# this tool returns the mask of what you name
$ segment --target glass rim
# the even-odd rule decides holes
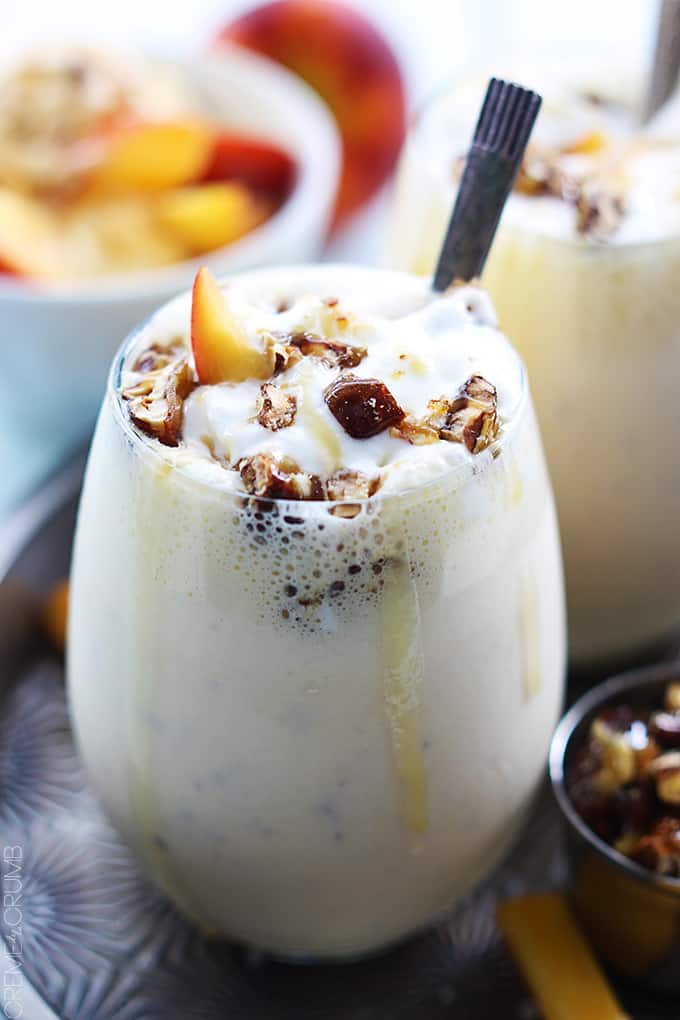
[[[501,428],[499,435],[488,447],[474,457],[478,458],[473,465],[463,461],[432,477],[400,489],[383,492],[379,490],[373,496],[361,498],[347,498],[338,500],[316,499],[297,500],[289,498],[249,494],[245,490],[220,486],[209,479],[196,477],[186,465],[175,461],[168,452],[179,448],[165,446],[136,427],[127,411],[121,392],[121,378],[130,352],[157,314],[158,309],[129,332],[116,352],[108,374],[105,401],[111,403],[115,423],[137,453],[169,466],[193,485],[227,497],[294,507],[322,507],[327,508],[356,506],[367,507],[424,492],[464,474],[473,479],[486,471],[512,439],[520,424],[525,420],[530,397],[530,390],[526,368],[518,350],[508,341],[518,365],[519,393],[513,408],[511,420]],[[401,275],[415,276],[416,274],[394,271]],[[374,267],[361,267],[372,271]]]

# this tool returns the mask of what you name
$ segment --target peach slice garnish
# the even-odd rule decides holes
[[[196,253],[210,251],[227,245],[253,229],[267,217],[271,211],[267,202],[257,199],[247,187],[235,182],[230,183],[197,185],[170,190],[158,198],[157,212],[160,223]]]
[[[235,316],[217,282],[208,269],[204,267],[199,270],[193,286],[191,320],[191,339],[197,373],[201,384],[213,384],[227,381],[240,382],[250,378],[265,379],[271,377],[273,365],[270,358],[251,344],[243,326]]]
[[[212,159],[215,139],[214,132],[202,122],[187,121],[174,123],[148,123],[134,126],[113,137],[108,153],[93,173],[92,186],[94,190],[107,192],[148,191],[154,192],[182,186],[202,178]]]
[[[59,235],[56,221],[46,208],[38,202],[9,189],[0,188],[0,264],[16,276],[47,280],[59,280],[66,276],[60,254]]]

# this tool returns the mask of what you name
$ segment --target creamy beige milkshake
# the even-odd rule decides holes
[[[639,130],[635,97],[643,95],[638,83],[625,75],[597,80],[533,82],[544,92],[544,102],[514,194],[510,198],[483,276],[503,329],[520,350],[528,367],[555,491],[565,556],[571,653],[576,664],[592,664],[630,656],[669,636],[680,623],[680,297],[680,113],[671,106],[643,133]],[[470,82],[434,102],[423,114],[405,149],[397,191],[393,251],[396,264],[420,272],[431,272],[443,235],[465,148],[469,113],[481,95],[481,85]]]
[[[521,361],[496,327],[487,295],[473,286],[433,296],[425,280],[402,274],[332,265],[246,274],[194,296],[192,355],[189,295],[167,305],[125,345],[114,368],[92,449],[78,525],[73,574],[69,669],[71,706],[80,749],[97,791],[113,820],[166,891],[201,927],[283,954],[341,957],[376,949],[418,928],[464,893],[497,862],[516,830],[543,771],[549,737],[560,708],[564,663],[564,617],[559,546],[551,493]],[[212,312],[227,323],[220,382],[210,382],[216,363],[196,339]]]

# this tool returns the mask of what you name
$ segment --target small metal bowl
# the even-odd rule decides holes
[[[552,787],[567,826],[567,845],[571,878],[571,901],[575,914],[598,954],[618,972],[659,991],[680,994],[680,879],[660,876],[636,864],[599,838],[579,816],[568,795],[565,781],[575,752],[586,741],[591,720],[604,706],[621,704],[649,708],[660,705],[667,683],[680,679],[679,661],[619,674],[586,693],[570,708],[557,727],[550,746],[549,765]]]

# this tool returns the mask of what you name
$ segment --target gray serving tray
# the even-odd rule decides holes
[[[498,898],[561,885],[566,877],[559,817],[548,789],[544,789],[516,847],[491,880],[431,930],[386,953],[355,964],[313,966],[287,965],[232,944],[204,940],[139,873],[135,862],[101,812],[81,768],[71,737],[63,687],[63,665],[41,635],[38,609],[50,585],[67,574],[83,461],[81,456],[60,472],[0,530],[0,843],[3,847],[0,876],[6,884],[9,873],[4,847],[21,864],[11,872],[21,888],[20,914],[0,910],[0,993],[6,973],[19,974],[13,1015],[32,1020],[316,1020],[530,1020],[539,1016],[496,930],[494,915]],[[654,1000],[633,988],[620,988],[621,996],[633,1020],[678,1020],[679,1002]]]

